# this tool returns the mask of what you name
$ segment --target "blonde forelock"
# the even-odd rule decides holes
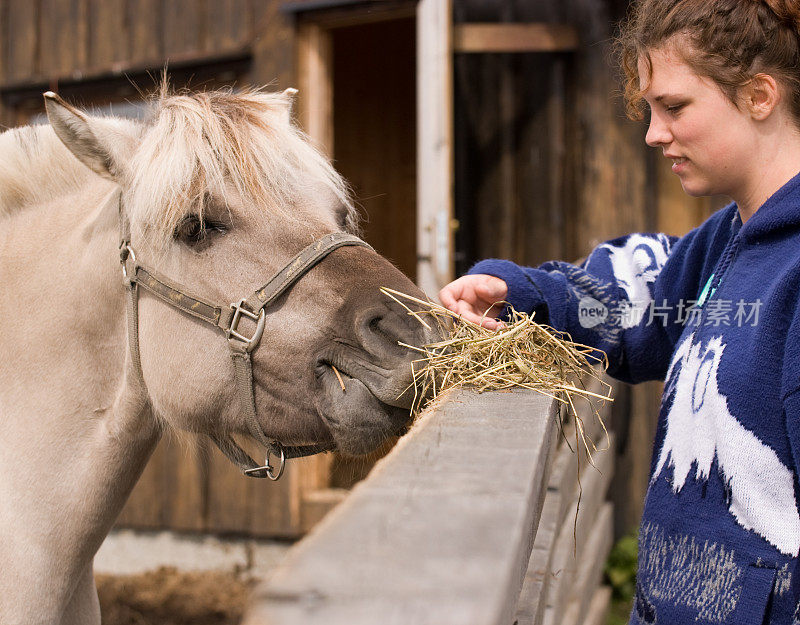
[[[276,211],[287,219],[302,219],[295,208],[300,205],[312,206],[319,203],[320,191],[326,189],[346,208],[348,224],[356,224],[356,215],[347,184],[290,120],[290,95],[249,90],[241,93],[222,91],[161,96],[155,117],[129,167],[129,185],[126,202],[133,227],[139,234],[166,241],[187,213],[204,209],[202,199],[207,193],[223,197],[227,188],[233,187],[245,205],[262,210]]]

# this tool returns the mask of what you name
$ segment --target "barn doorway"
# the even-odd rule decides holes
[[[301,123],[311,137],[333,160],[336,167],[350,182],[363,216],[364,238],[380,253],[389,259],[411,278],[417,279],[416,125],[416,20],[414,4],[393,4],[383,7],[350,5],[343,8],[304,12],[298,16],[298,51],[299,115]]]
[[[412,280],[416,280],[416,87],[415,18],[403,18],[332,29],[333,119],[333,156],[337,169],[350,181],[365,218],[363,225],[365,238],[377,251],[392,261]]]
[[[332,10],[308,12],[298,15],[298,105],[300,122],[315,142],[332,157],[335,166],[351,184],[363,218],[362,229],[365,240],[413,280],[417,280],[417,87],[416,12],[414,3],[392,3],[387,9],[351,6]],[[388,452],[393,442],[365,457],[347,458],[334,454],[326,470],[331,488],[349,488],[366,476],[376,460]]]

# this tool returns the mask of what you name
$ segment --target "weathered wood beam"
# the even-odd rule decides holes
[[[438,409],[425,414],[389,455],[378,463],[366,480],[307,537],[292,550],[282,564],[256,592],[243,625],[308,625],[425,624],[446,625],[506,625],[511,624],[543,502],[556,430],[555,401],[531,391],[479,394],[464,391],[456,393]]]
[[[332,39],[330,31],[313,22],[299,26],[297,34],[297,79],[300,92],[298,98],[300,122],[308,136],[331,158],[334,153],[333,98],[333,81],[332,68],[333,56]]]
[[[417,253],[417,284],[426,292],[433,295],[454,278],[454,133],[452,33],[452,0],[419,0],[417,16]]]
[[[565,24],[535,23],[466,23],[454,26],[453,39],[453,48],[455,53],[510,53],[533,52],[563,52],[577,50],[579,43],[578,31],[572,26]]]

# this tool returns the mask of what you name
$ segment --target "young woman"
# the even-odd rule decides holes
[[[800,625],[800,245],[800,2],[796,0],[638,0],[620,38],[629,110],[635,114],[649,107],[648,145],[661,149],[688,195],[726,194],[735,201],[682,238],[637,233],[598,246],[581,266],[552,261],[537,268],[524,268],[504,260],[484,260],[440,292],[442,304],[467,318],[495,329],[504,315],[500,299],[608,353],[611,375],[629,382],[666,380],[656,437],[650,482],[640,530],[637,592],[630,623],[728,623]]]

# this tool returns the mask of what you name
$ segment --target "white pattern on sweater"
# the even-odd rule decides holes
[[[800,520],[794,496],[793,474],[779,459],[775,452],[748,430],[730,413],[726,397],[720,394],[717,384],[717,373],[725,347],[721,337],[712,338],[706,347],[692,343],[693,334],[683,341],[675,352],[667,376],[665,398],[672,394],[672,405],[667,417],[666,433],[652,480],[654,482],[666,465],[674,467],[672,487],[678,493],[685,484],[692,466],[696,462],[696,480],[708,479],[715,454],[722,477],[729,486],[731,494],[729,509],[740,525],[758,533],[785,554],[795,556],[800,552]]]

